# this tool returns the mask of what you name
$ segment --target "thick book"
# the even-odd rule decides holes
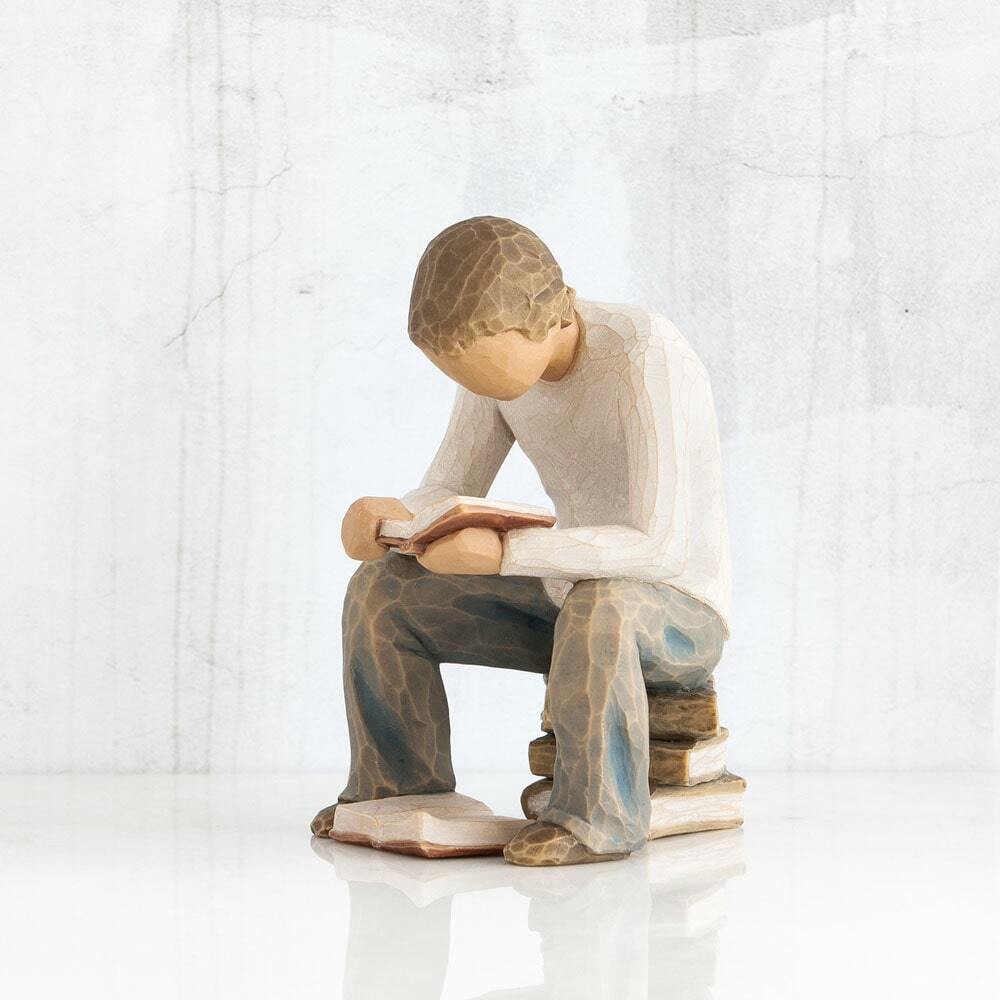
[[[726,772],[715,780],[691,786],[663,786],[651,791],[652,807],[648,840],[678,834],[732,828],[743,824],[743,800],[746,783],[741,777]],[[529,819],[535,820],[547,806],[552,788],[551,780],[542,779],[525,788],[521,796],[522,809]]]
[[[524,820],[495,815],[483,802],[457,792],[399,796],[384,799],[338,804],[330,837],[338,841],[359,844],[383,850],[432,858],[474,855],[500,854],[507,843],[525,824]]]
[[[656,785],[674,785],[689,786],[717,779],[725,773],[725,754],[728,731],[723,728],[717,736],[699,740],[687,738],[670,741],[650,740],[649,781]],[[556,739],[552,734],[548,734],[529,742],[529,767],[532,774],[548,778],[553,777],[557,748]]]
[[[717,697],[713,687],[708,687],[703,690],[692,692],[665,692],[647,691],[650,738],[659,740],[702,739],[716,736],[720,733]],[[552,733],[552,726],[547,699],[543,710],[541,728],[546,732]]]
[[[524,527],[552,527],[556,522],[556,517],[543,507],[467,496],[452,496],[427,506],[411,519],[387,519],[380,522],[377,541],[402,553],[418,555],[432,542],[460,530],[471,527],[483,527],[502,532]]]

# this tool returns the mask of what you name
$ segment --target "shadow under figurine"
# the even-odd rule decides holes
[[[439,667],[442,662],[488,665],[547,674],[547,710],[557,748],[548,800],[532,823],[507,820],[502,843],[482,845],[468,829],[447,854],[499,852],[514,865],[560,865],[620,859],[641,848],[651,834],[650,739],[647,692],[692,692],[707,688],[728,634],[731,572],[717,425],[709,378],[691,347],[670,322],[641,308],[578,300],[548,248],[534,233],[509,219],[479,216],[450,226],[431,241],[417,267],[409,309],[409,337],[459,387],[446,435],[420,487],[399,499],[365,497],[352,504],[341,531],[347,554],[363,562],[348,585],[343,618],[344,676],[351,747],[351,772],[338,804],[384,800],[381,815],[399,817],[419,807],[442,821],[485,823],[482,804],[454,794],[448,707]],[[402,555],[380,540],[383,521],[410,522],[434,504],[486,494],[515,440],[535,467],[559,518],[555,527],[463,527]],[[407,838],[380,842],[357,828],[341,830],[333,805],[313,819],[313,834],[434,855]]]

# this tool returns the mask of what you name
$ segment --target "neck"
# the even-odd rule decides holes
[[[563,378],[569,371],[572,366],[581,340],[582,322],[578,313],[574,308],[573,321],[569,325],[562,327],[554,334],[550,334],[553,338],[553,351],[548,365],[541,375],[541,379],[548,382],[556,382]]]

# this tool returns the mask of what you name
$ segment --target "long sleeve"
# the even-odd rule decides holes
[[[495,399],[478,396],[459,386],[447,429],[439,448],[419,487],[402,497],[402,501],[414,514],[432,502],[454,495],[484,497],[513,444],[513,435],[498,410]]]
[[[721,460],[715,416],[707,375],[697,358],[661,336],[651,336],[639,361],[630,361],[620,375],[614,408],[622,431],[626,468],[622,500],[599,505],[603,508],[620,507],[619,523],[561,527],[554,529],[519,529],[506,534],[501,573],[575,581],[583,579],[621,577],[659,583],[682,576],[688,568],[692,501],[692,465],[697,469],[697,503],[702,503],[704,480],[717,480],[716,491],[721,498]]]

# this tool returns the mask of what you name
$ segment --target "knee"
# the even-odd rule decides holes
[[[629,593],[630,582],[612,579],[590,579],[578,582],[570,591],[564,603],[561,616],[570,620],[583,619],[595,625],[602,625],[609,627],[620,625],[628,619],[633,602]]]
[[[610,579],[589,579],[579,581],[571,588],[564,603],[564,607],[574,607],[591,608],[598,605],[613,602],[618,581]]]
[[[419,569],[419,564],[414,560],[390,553],[382,558],[363,562],[352,575],[346,590],[344,604],[344,621],[359,614],[369,617],[379,609],[387,606],[398,600],[408,577],[410,568],[406,564],[412,563]]]
[[[561,649],[575,648],[578,655],[587,655],[588,659],[610,664],[617,661],[623,648],[635,645],[633,622],[633,604],[622,581],[606,579],[595,579],[578,582],[567,596],[557,621],[556,642]]]

